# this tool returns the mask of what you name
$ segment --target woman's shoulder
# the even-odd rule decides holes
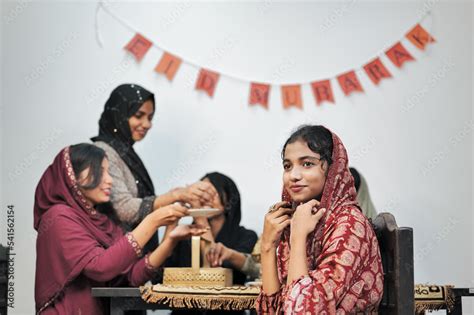
[[[372,224],[367,217],[365,217],[361,210],[356,206],[349,206],[343,208],[335,214],[331,223],[326,232],[333,237],[336,235],[348,233],[357,235],[361,240],[372,244],[374,238],[376,238],[375,232]]]
[[[96,146],[104,150],[111,165],[115,165],[121,168],[123,168],[127,165],[125,163],[122,159],[117,151],[109,144],[103,141],[98,141],[93,143]]]
[[[97,141],[93,143],[95,146],[100,148],[105,151],[106,154],[109,159],[113,158],[114,159],[120,159],[120,155],[118,153],[111,145],[104,141]]]
[[[243,226],[239,226],[239,235],[245,235],[247,237],[251,237],[257,239],[258,239],[258,237],[257,233],[253,230],[247,228]]]
[[[47,216],[56,217],[73,217],[73,218],[77,216],[76,210],[73,208],[67,205],[63,204],[55,204],[47,211],[45,215]]]
[[[115,149],[110,145],[106,142],[102,141],[95,141],[97,142],[93,142],[94,145],[104,150],[107,154],[108,155],[112,154],[110,155],[116,156],[118,157],[119,155]]]
[[[43,232],[50,229],[53,226],[63,226],[67,222],[75,222],[79,224],[80,220],[79,216],[76,210],[69,206],[62,204],[56,204],[51,207],[42,217],[38,230],[39,232]]]
[[[357,222],[361,223],[365,225],[370,225],[370,224],[369,220],[365,217],[361,210],[356,206],[347,206],[338,211],[334,213],[333,214],[333,219],[334,223],[336,223],[348,221],[353,222]]]
[[[238,230],[237,231],[239,241],[240,239],[239,243],[245,247],[247,247],[246,251],[250,252],[253,250],[254,246],[257,242],[258,238],[258,236],[256,232],[250,229],[246,228],[240,225]]]

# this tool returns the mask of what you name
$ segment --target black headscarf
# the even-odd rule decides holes
[[[114,89],[106,103],[104,110],[99,121],[99,135],[90,139],[95,142],[100,141],[105,142],[114,148],[129,168],[133,175],[137,183],[138,193],[138,197],[141,198],[154,195],[154,187],[151,179],[143,163],[133,148],[134,141],[133,141],[128,121],[130,117],[136,113],[145,101],[151,100],[154,108],[154,96],[151,92],[136,84],[123,84]]]
[[[241,203],[240,194],[236,185],[232,179],[227,176],[217,172],[213,172],[205,175],[201,180],[208,179],[216,189],[218,193],[221,202],[224,207],[225,222],[223,226],[216,237],[215,241],[220,242],[227,246],[235,244],[240,237],[238,234],[239,225],[241,220]]]

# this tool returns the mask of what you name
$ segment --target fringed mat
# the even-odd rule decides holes
[[[223,287],[216,286],[212,287],[194,286],[185,287],[158,284],[153,286],[149,285],[140,287],[143,300],[148,303],[161,303],[166,305],[171,308],[199,309],[216,310],[246,310],[255,308],[255,301],[260,292],[260,287],[247,287],[243,286]],[[416,314],[424,314],[425,311],[433,311],[443,309],[451,310],[454,305],[454,298],[451,293],[452,285],[438,286],[440,285],[417,284],[415,287],[415,304]]]
[[[415,287],[415,306],[416,314],[424,314],[425,311],[433,311],[442,309],[446,309],[451,310],[454,305],[454,298],[451,293],[452,285],[438,286],[440,285],[416,284]]]
[[[153,286],[144,286],[140,287],[142,299],[148,303],[161,303],[173,308],[199,309],[216,310],[246,310],[254,308],[256,299],[260,291],[260,287],[247,287],[243,286],[223,287],[212,287],[192,286],[188,287],[157,284]]]

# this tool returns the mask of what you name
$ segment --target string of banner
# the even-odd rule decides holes
[[[212,99],[221,76],[227,77],[248,82],[250,86],[248,104],[253,105],[260,105],[267,109],[269,105],[269,93],[272,85],[280,86],[283,106],[286,109],[294,107],[302,109],[303,105],[301,93],[301,87],[303,83],[287,84],[282,85],[241,79],[235,76],[207,69],[184,59],[164,49],[144,36],[127,22],[114,13],[100,1],[96,13],[96,27],[97,39],[101,45],[101,39],[98,30],[98,22],[97,18],[99,10],[102,9],[134,34],[133,38],[127,43],[124,49],[133,55],[138,63],[143,59],[152,46],[163,52],[163,53],[154,70],[161,75],[164,75],[171,83],[183,62],[200,70],[195,85],[195,89],[203,91]],[[379,55],[361,67],[373,84],[378,85],[383,79],[392,78],[392,74],[382,62]],[[409,30],[405,35],[409,42],[420,50],[424,51],[427,45],[436,41],[419,23],[431,12],[427,12],[414,27]],[[331,78],[309,82],[312,91],[317,105],[324,102],[335,103]],[[356,92],[365,92],[354,69],[338,75],[334,77],[346,97]],[[400,69],[407,61],[415,61],[415,59],[399,40],[384,52],[393,65]]]

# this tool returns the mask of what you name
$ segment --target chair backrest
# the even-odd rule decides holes
[[[413,241],[413,229],[408,227],[398,227],[395,219],[393,215],[389,213],[380,213],[373,221],[373,225],[378,239],[381,253],[384,272],[384,291],[381,303],[379,309],[379,314],[388,315],[413,315],[415,310],[414,303],[414,270]]]

